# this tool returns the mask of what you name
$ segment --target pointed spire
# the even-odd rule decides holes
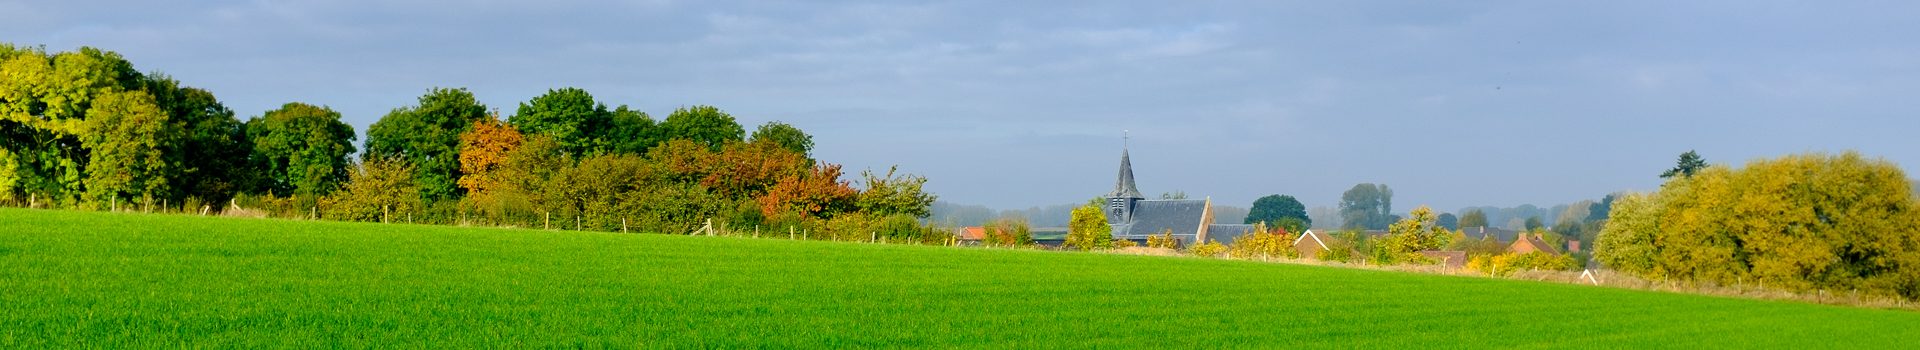
[[[1123,152],[1116,187],[1113,192],[1109,194],[1108,198],[1144,198],[1137,189],[1131,167],[1129,154],[1126,146],[1123,141]],[[1127,138],[1123,135],[1123,140]]]

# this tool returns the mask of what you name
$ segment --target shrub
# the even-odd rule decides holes
[[[1165,229],[1162,234],[1156,235],[1150,235],[1147,240],[1147,246],[1151,248],[1157,248],[1178,249],[1178,240],[1173,237],[1171,229]]]
[[[986,237],[982,237],[984,243],[990,246],[1027,246],[1033,243],[1031,229],[1026,219],[1012,218],[1002,218],[990,222],[982,228]]]
[[[1227,247],[1227,254],[1232,257],[1247,259],[1260,259],[1280,257],[1297,257],[1298,252],[1294,249],[1292,236],[1284,229],[1278,229],[1268,232],[1264,223],[1257,223],[1253,232],[1244,234],[1235,240],[1233,244]]]
[[[1560,271],[1578,271],[1581,267],[1574,257],[1566,255],[1557,255],[1541,252],[1531,252],[1526,254],[1507,253],[1496,255],[1480,255],[1469,259],[1466,268],[1472,271],[1476,271],[1496,276],[1505,276],[1517,271],[1537,270]]]
[[[1193,245],[1188,249],[1188,253],[1195,256],[1204,257],[1217,257],[1227,250],[1227,247],[1218,242],[1209,240],[1203,243]]]

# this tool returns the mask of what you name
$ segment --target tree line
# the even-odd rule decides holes
[[[680,233],[711,225],[743,230],[761,226],[858,237],[886,234],[910,239],[941,240],[946,232],[919,224],[935,197],[922,189],[927,178],[892,171],[848,176],[839,165],[812,159],[813,137],[788,123],[768,122],[748,133],[731,115],[713,106],[683,106],[660,120],[624,105],[610,108],[579,88],[557,88],[523,103],[504,119],[464,88],[433,88],[411,105],[393,109],[368,128],[365,142],[357,142],[353,127],[341,121],[341,114],[323,105],[293,102],[242,121],[209,91],[184,85],[161,73],[141,73],[117,53],[90,48],[52,54],[41,48],[0,44],[0,138],[0,201],[39,207],[89,209],[159,207],[190,211],[256,211],[272,215],[360,221],[485,224]]]

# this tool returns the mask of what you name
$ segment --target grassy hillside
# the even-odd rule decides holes
[[[610,234],[0,209],[0,348],[111,347],[170,345],[315,347],[536,345],[852,347],[1394,347],[1817,347],[1898,348],[1920,343],[1920,313],[1678,295],[1555,284],[1201,259],[730,238]]]

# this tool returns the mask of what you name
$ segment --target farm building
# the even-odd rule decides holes
[[[1137,190],[1128,152],[1123,148],[1117,183],[1113,191],[1105,196],[1107,200],[1106,215],[1115,240],[1129,240],[1144,244],[1149,236],[1169,233],[1183,245],[1211,241],[1229,244],[1242,235],[1253,231],[1253,225],[1235,224],[1219,224],[1214,222],[1214,210],[1210,199],[1195,200],[1187,199],[1148,200]]]

